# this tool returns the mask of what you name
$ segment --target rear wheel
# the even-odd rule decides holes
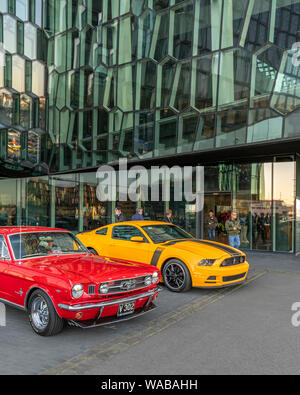
[[[51,300],[45,292],[41,290],[36,290],[31,296],[29,300],[28,310],[30,323],[34,331],[41,336],[53,336],[61,332],[64,326],[64,321],[58,316]]]
[[[186,292],[192,288],[192,282],[190,273],[186,265],[182,262],[176,259],[172,259],[166,263],[163,269],[163,276],[164,282],[168,289],[174,292],[180,293],[181,292]]]
[[[92,248],[88,248],[89,252],[93,255],[98,255],[97,251],[96,250]]]

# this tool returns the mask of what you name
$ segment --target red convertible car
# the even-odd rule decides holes
[[[28,312],[30,323],[35,332],[43,336],[50,336],[59,333],[63,328],[65,323],[82,328],[87,328],[114,323],[142,315],[152,310],[156,307],[154,303],[159,293],[158,285],[160,278],[160,273],[156,268],[148,265],[129,262],[117,263],[92,255],[72,233],[58,229],[35,227],[6,227],[0,229],[0,302],[22,309]]]

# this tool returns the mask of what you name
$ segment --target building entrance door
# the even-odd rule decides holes
[[[232,197],[231,193],[210,193],[205,195],[203,224],[204,238],[207,239],[209,238],[208,233],[208,216],[210,210],[214,211],[216,217],[218,221],[218,226],[216,230],[216,241],[218,242],[228,244],[228,238],[225,229],[225,224],[227,220],[230,216],[232,204]]]

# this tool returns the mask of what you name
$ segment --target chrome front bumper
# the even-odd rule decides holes
[[[73,312],[86,310],[89,309],[95,309],[99,308],[101,309],[106,307],[109,306],[117,305],[127,303],[141,299],[147,298],[148,297],[149,299],[158,293],[162,291],[160,288],[157,288],[146,293],[140,294],[130,297],[103,302],[97,303],[90,303],[79,305],[72,305],[60,304],[57,306],[61,309]]]
[[[89,329],[104,326],[117,324],[121,322],[130,320],[141,316],[147,314],[147,313],[152,311],[158,307],[153,304],[155,303],[151,303],[151,304],[145,307],[139,309],[130,315],[126,316],[101,318],[101,313],[100,316],[96,320],[84,321],[82,321],[68,320],[68,324],[73,327],[75,327],[83,329]]]

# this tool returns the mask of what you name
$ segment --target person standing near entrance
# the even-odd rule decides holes
[[[229,245],[234,248],[239,248],[241,243],[240,241],[241,227],[240,221],[238,219],[237,212],[233,211],[231,215],[231,218],[226,222],[225,227],[229,237]]]
[[[208,230],[209,240],[211,241],[215,241],[216,237],[216,229],[218,225],[218,221],[214,213],[215,212],[211,210],[209,213],[208,220],[207,219]]]
[[[122,212],[121,208],[120,207],[116,207],[115,210],[115,222],[117,223],[121,222],[125,222],[126,221],[126,217],[125,216]]]
[[[137,208],[136,212],[132,217],[132,221],[144,221],[143,210],[142,208]]]
[[[173,224],[173,219],[172,214],[173,214],[172,210],[167,210],[164,218],[164,222],[168,222],[172,224]]]

